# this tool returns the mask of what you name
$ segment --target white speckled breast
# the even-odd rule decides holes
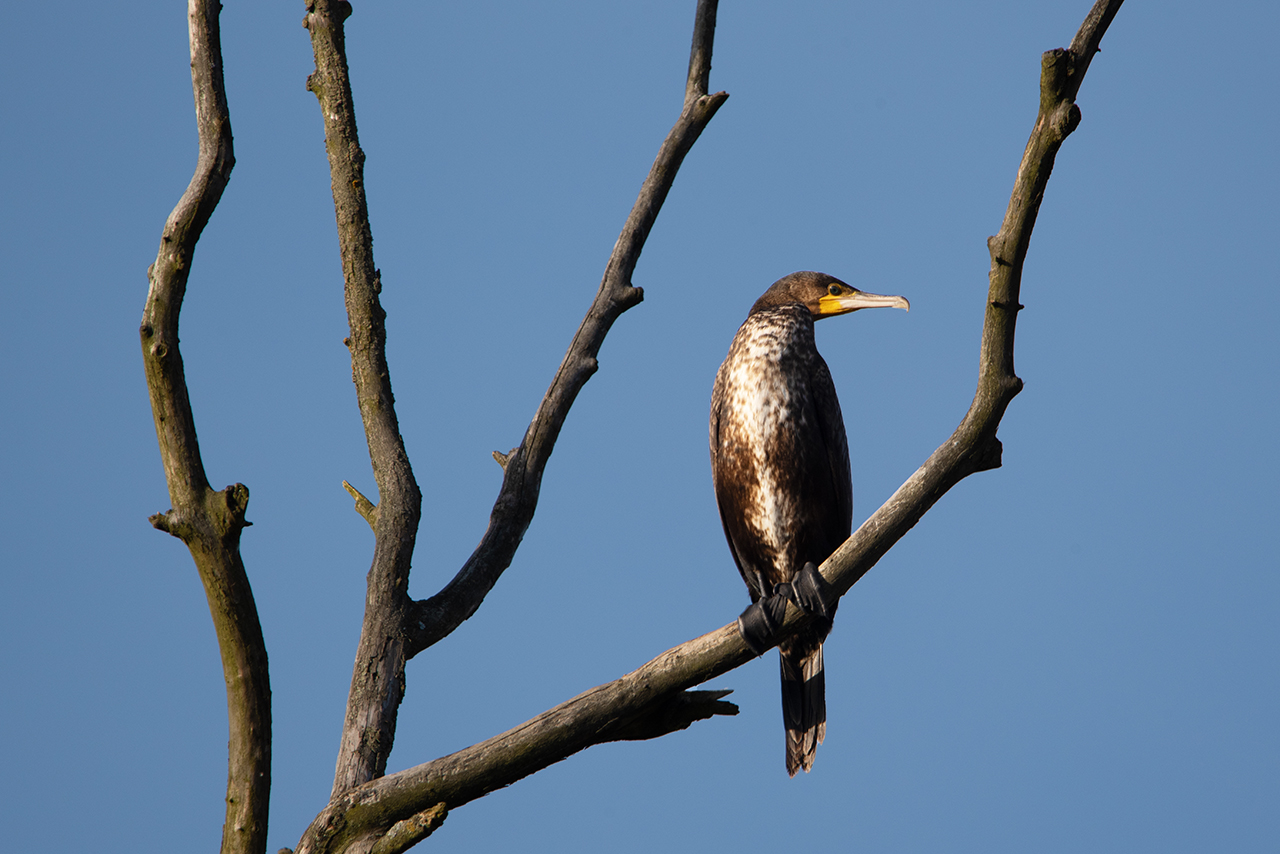
[[[787,566],[797,509],[793,504],[794,492],[778,487],[784,473],[777,469],[779,448],[792,442],[795,426],[805,423],[806,413],[798,403],[806,389],[791,389],[787,377],[806,376],[808,371],[788,371],[783,368],[814,350],[812,321],[804,309],[797,306],[752,315],[739,329],[716,379],[715,396],[721,401],[719,430],[711,436],[713,456],[719,460],[719,465],[737,472],[736,480],[743,486],[743,521],[752,528],[760,547],[771,554],[764,556],[783,577],[789,577],[798,567]],[[764,567],[743,566],[745,576],[768,570]]]

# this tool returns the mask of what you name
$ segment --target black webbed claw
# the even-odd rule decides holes
[[[742,612],[738,619],[739,633],[758,657],[774,645],[776,632],[785,619],[787,601],[795,603],[806,614],[830,622],[834,609],[827,606],[827,599],[834,599],[834,588],[820,575],[814,562],[807,562],[791,581],[774,585],[772,595],[757,601]]]
[[[787,597],[775,595],[762,600],[759,604],[766,617],[771,637],[785,620]]]
[[[832,615],[826,604],[827,599],[833,598],[833,587],[822,576],[813,562],[807,562],[800,572],[796,574],[790,586],[792,593],[791,598],[802,610],[811,615],[829,619]]]
[[[784,620],[787,601],[787,597],[782,595],[773,595],[754,603],[742,612],[738,619],[739,631],[744,640],[757,656],[761,655],[774,645],[774,637],[778,628]]]

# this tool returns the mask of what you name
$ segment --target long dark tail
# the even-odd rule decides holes
[[[817,746],[824,740],[826,725],[825,684],[822,642],[802,637],[780,647],[782,707],[786,732],[786,767],[789,775],[794,776],[801,767],[807,772],[812,768]]]

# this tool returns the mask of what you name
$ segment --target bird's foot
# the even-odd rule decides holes
[[[792,600],[806,613],[815,616],[830,619],[832,614],[826,603],[828,599],[833,598],[833,587],[822,576],[813,562],[807,562],[791,582]]]
[[[774,586],[773,594],[752,604],[738,618],[739,631],[744,640],[758,657],[775,644],[775,634],[785,617],[786,605],[788,601],[794,602],[806,614],[830,621],[832,613],[826,603],[832,592],[832,586],[822,577],[814,563],[808,561],[790,583],[781,583]]]
[[[774,645],[776,632],[785,617],[787,596],[776,594],[754,602],[738,618],[739,634],[758,657]]]

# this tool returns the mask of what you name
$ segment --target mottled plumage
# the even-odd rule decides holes
[[[738,331],[717,374],[712,395],[710,437],[713,482],[726,539],[753,602],[772,595],[776,584],[791,582],[807,561],[820,565],[851,534],[852,492],[846,434],[837,395],[826,363],[815,348],[814,319],[878,305],[907,305],[903,298],[865,294],[826,274],[803,272],[780,279],[756,303]],[[814,625],[780,644],[787,773],[811,769],[817,744],[824,739],[826,719],[822,643],[831,626],[829,620],[814,620]]]

